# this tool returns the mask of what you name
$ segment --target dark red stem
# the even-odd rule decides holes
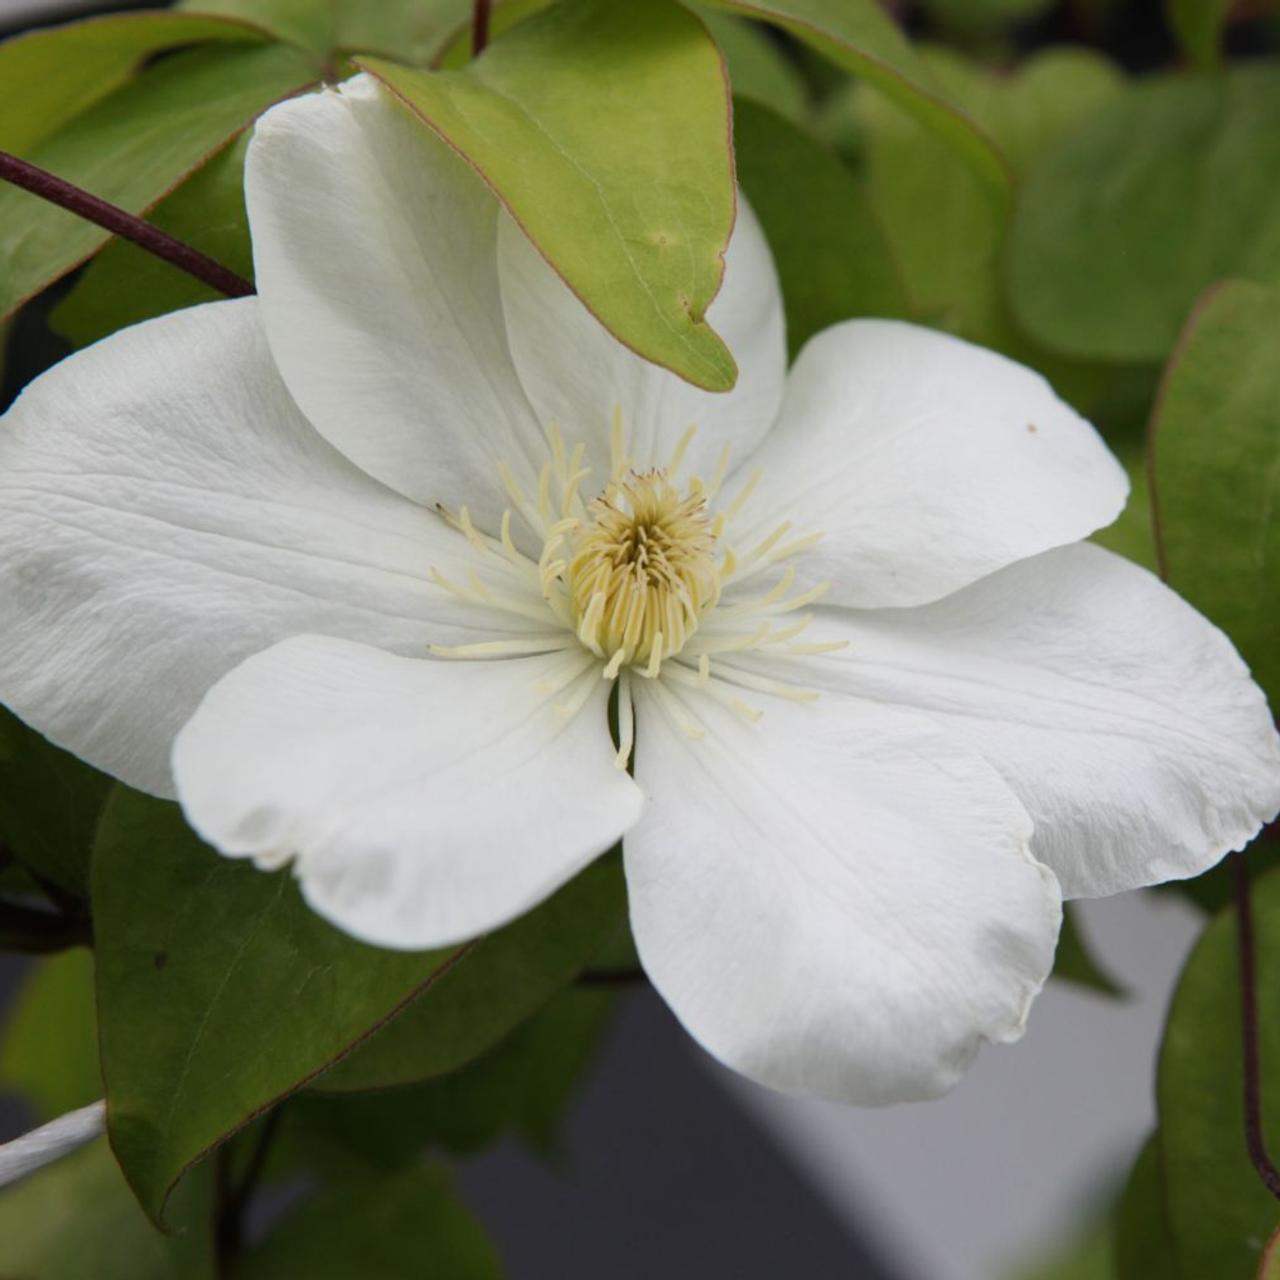
[[[175,266],[228,297],[243,297],[255,293],[253,284],[190,246],[143,220],[10,153],[0,151],[0,178],[102,227]]]
[[[473,0],[472,37],[472,56],[478,56],[488,45],[491,8],[491,0]]]
[[[1242,1006],[1243,1091],[1245,1138],[1249,1156],[1261,1180],[1274,1197],[1280,1199],[1280,1172],[1267,1153],[1262,1120],[1261,1077],[1256,982],[1256,962],[1249,872],[1244,855],[1237,853],[1232,857],[1237,914],[1240,979]]]

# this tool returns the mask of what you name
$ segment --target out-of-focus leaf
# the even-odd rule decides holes
[[[1112,1262],[1112,1230],[1109,1223],[1103,1222],[1088,1230],[1084,1235],[1061,1248],[1057,1255],[1030,1267],[1018,1271],[1016,1280],[1115,1280]]]
[[[463,70],[430,73],[378,59],[360,60],[423,121],[470,160],[563,278],[607,328],[638,353],[708,390],[727,390],[737,379],[733,358],[704,315],[719,288],[734,209],[728,89],[720,56],[702,24],[671,0],[649,0],[620,6],[612,0],[578,0],[530,17]]]
[[[727,62],[732,90],[736,100],[747,99],[771,109],[779,115],[796,124],[803,124],[809,112],[809,93],[803,75],[761,28],[756,24],[721,13],[705,12],[702,16]],[[735,121],[735,141],[740,141]]]
[[[280,45],[197,49],[163,59],[41,143],[28,156],[34,163],[133,213],[146,212],[268,106],[311,82],[316,74],[310,61],[298,51]],[[98,250],[111,237],[99,227],[11,185],[0,190],[0,317],[8,313]]]
[[[429,1145],[465,1155],[479,1150],[506,1132],[521,1137],[540,1153],[549,1154],[556,1148],[559,1123],[574,1089],[592,1059],[608,1021],[616,995],[606,987],[584,987],[563,991],[545,1008],[479,1059],[441,1078],[409,1087],[346,1095],[306,1093],[288,1103],[285,1133],[300,1156],[323,1173],[340,1176],[351,1168],[353,1156],[364,1166],[387,1169],[417,1158]]]
[[[591,961],[609,932],[626,921],[626,891],[619,859],[612,857],[599,860],[535,911],[485,939],[484,953],[446,971],[424,996],[316,1082],[316,1088],[328,1091],[366,1090],[410,1083],[451,1072],[494,1046],[509,1030],[531,1015]]]
[[[1221,1280],[1252,1280],[1259,1266],[1263,1245],[1280,1222],[1280,1205],[1263,1185],[1248,1156],[1243,1132],[1241,1018],[1236,915],[1229,906],[1208,925],[1185,967],[1171,1005],[1159,1060],[1157,1083],[1162,1161],[1170,1236],[1181,1276]],[[1264,1079],[1271,1081],[1280,1059],[1280,1021],[1271,1014],[1280,1004],[1280,873],[1272,872],[1253,882],[1261,1059]],[[1263,1126],[1268,1135],[1280,1134],[1280,1089],[1263,1088]]]
[[[210,1227],[211,1185],[202,1170],[186,1179],[175,1195],[172,1211],[175,1233],[167,1236],[156,1230],[136,1204],[105,1140],[99,1140],[0,1193],[0,1276],[13,1280],[214,1280]]]
[[[1280,289],[1233,282],[1211,293],[1191,316],[1165,376],[1153,426],[1156,501],[1169,582],[1229,634],[1275,705],[1280,701],[1280,413]]]
[[[1165,0],[1169,24],[1189,58],[1198,65],[1209,68],[1216,66],[1221,58],[1221,32],[1230,7],[1230,0]]]
[[[454,1011],[453,1023],[444,1020],[441,1037],[456,1027],[481,1047],[530,1010],[529,987],[545,999],[546,979],[529,947],[530,973],[514,973],[505,930],[462,948],[408,954],[364,946],[337,931],[305,907],[288,872],[268,875],[208,850],[186,827],[177,806],[119,789],[114,793],[102,820],[92,866],[102,1061],[112,1143],[144,1208],[158,1220],[170,1187],[183,1170],[267,1107],[298,1089],[429,990],[444,974],[467,967],[482,971],[465,983],[472,994],[491,991],[485,966],[491,951],[513,984],[528,984],[521,1000],[493,990],[493,1006]],[[612,920],[559,916],[556,900],[541,909],[564,926],[604,932]],[[548,949],[560,964],[565,944],[557,935]],[[601,863],[586,874],[607,875],[612,869]],[[576,881],[561,893],[583,892]]]
[[[975,321],[991,310],[999,289],[995,258],[1002,244],[1004,224],[999,210],[993,209],[967,167],[888,98],[864,91],[859,97],[868,146],[868,169],[873,197],[904,274],[907,291],[921,315],[965,335],[978,336]],[[1018,173],[1075,122],[1091,114],[1119,91],[1119,74],[1100,56],[1078,50],[1053,50],[1029,59],[1014,76],[997,76],[949,51],[932,48],[920,54],[936,82],[998,141]]]
[[[260,42],[265,33],[245,22],[180,13],[136,13],[94,18],[24,34],[0,44],[0,148],[22,155],[125,82],[148,56],[170,48],[208,42]]]
[[[1144,445],[1140,439],[1128,438],[1109,442],[1126,470],[1131,486],[1129,500],[1119,518],[1111,525],[1093,534],[1091,540],[1153,571],[1157,568],[1150,496]]]
[[[479,1224],[453,1194],[442,1169],[414,1168],[319,1195],[288,1216],[233,1271],[231,1280],[404,1280],[408,1277],[429,1276],[439,1280],[498,1280],[502,1271],[496,1254]]]
[[[998,147],[936,81],[928,65],[875,0],[704,0],[708,7],[727,10],[777,25],[888,95],[972,167],[996,209],[1003,208],[1009,193],[1009,170]]]
[[[924,0],[925,6],[934,17],[946,26],[961,30],[986,28],[1027,21],[1040,16],[1053,6],[1054,0]]]
[[[1149,1280],[1153,1277],[1175,1277],[1179,1274],[1169,1235],[1158,1134],[1154,1134],[1144,1145],[1133,1167],[1115,1214],[1113,1232],[1115,1280]]]
[[[436,69],[454,70],[465,66],[472,58],[473,29],[471,6],[468,2],[451,37],[430,60],[430,65]],[[489,25],[489,42],[499,39],[514,26],[546,7],[555,0],[503,0],[492,8]],[[386,51],[394,57],[395,49]]]
[[[837,321],[860,315],[902,317],[909,313],[894,258],[881,227],[869,205],[865,189],[841,161],[816,140],[765,107],[749,101],[737,101],[735,121],[735,141],[739,181],[762,223],[778,268],[786,309],[788,341],[793,354],[815,333]]]
[[[1125,991],[1095,958],[1089,949],[1072,904],[1067,904],[1064,912],[1052,976],[1110,997],[1120,997]]]
[[[0,1088],[18,1091],[34,1107],[42,1121],[87,1105],[103,1095],[98,1059],[92,952],[78,948],[41,961],[27,973],[0,1041]]]
[[[223,295],[186,273],[126,241],[116,239],[103,249],[50,317],[51,327],[78,347],[87,345],[121,328],[167,312],[219,298]],[[252,254],[243,193],[243,168],[248,136],[243,134],[154,209],[148,220],[249,280],[253,275]]]
[[[88,895],[89,862],[98,820],[111,784],[110,779],[67,752],[55,747],[4,709],[0,707],[0,835],[23,865],[67,892],[82,898]]]
[[[1018,203],[1011,238],[1007,278],[1014,311],[1033,337],[1066,355],[1112,360],[1163,360],[1195,298],[1210,284],[1227,276],[1280,284],[1280,220],[1273,216],[1280,194],[1280,65],[1262,62],[1239,66],[1227,74],[1163,76],[1135,85],[1069,133],[1031,169]]]
[[[181,9],[248,19],[272,31],[277,37],[326,56],[338,51],[380,53],[411,65],[424,65],[437,56],[444,45],[468,22],[472,0],[182,0]],[[502,11],[512,6],[512,0],[496,3],[494,30],[503,22]]]

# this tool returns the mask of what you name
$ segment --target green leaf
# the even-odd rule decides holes
[[[445,971],[431,991],[315,1083],[318,1089],[342,1091],[384,1088],[446,1074],[490,1049],[513,1027],[531,1015],[587,965],[610,931],[626,922],[626,895],[620,860],[615,856],[599,860],[535,911],[487,938],[482,955]]]
[[[1009,196],[1010,176],[1006,161],[994,141],[941,89],[925,61],[875,0],[703,0],[708,7],[735,12],[777,25],[886,94],[969,165],[982,182],[987,197],[998,210],[1004,207]]]
[[[528,18],[463,71],[423,72],[373,58],[360,61],[429,126],[471,162],[574,291],[609,330],[641,355],[710,390],[728,390],[737,379],[733,358],[704,315],[720,285],[734,202],[727,85],[720,56],[701,24],[671,0],[642,0],[621,6],[612,0],[575,0]],[[626,129],[618,129],[619,112],[625,110]]]
[[[890,100],[866,91],[859,96],[868,149],[867,164],[873,198],[904,274],[906,288],[920,314],[953,330],[983,340],[991,335],[993,314],[1002,309],[996,260],[1003,243],[1004,222],[999,210],[993,209],[970,172],[951,151]],[[1119,74],[1105,58],[1078,50],[1053,50],[1028,60],[1015,75],[999,76],[946,50],[932,49],[921,55],[937,83],[997,140],[1019,174],[1075,122],[1090,115],[1119,91]],[[996,315],[994,324],[1007,330],[1009,323]]]
[[[1159,1134],[1154,1134],[1144,1145],[1133,1167],[1115,1214],[1113,1233],[1113,1255],[1115,1280],[1148,1280],[1152,1277],[1174,1277],[1179,1274],[1172,1250],[1165,1200]]]
[[[1247,1154],[1243,1132],[1241,1022],[1236,916],[1229,907],[1212,921],[1194,949],[1174,994],[1159,1058],[1157,1085],[1163,1170],[1170,1233],[1182,1277],[1253,1280],[1263,1245],[1280,1221],[1280,1206],[1262,1183]],[[1272,872],[1254,882],[1253,897],[1257,953],[1259,1027],[1263,1078],[1263,1124],[1273,1146],[1280,1131],[1280,1089],[1274,1087],[1280,1056],[1280,1022],[1271,1013],[1280,1005],[1280,873]]]
[[[185,0],[178,8],[251,20],[283,39],[325,56],[337,51],[379,53],[413,65],[424,65],[435,58],[451,36],[468,23],[473,0]],[[493,30],[500,29],[512,0],[500,1],[494,16]]]
[[[702,17],[725,58],[734,97],[739,102],[745,99],[763,105],[795,124],[804,125],[810,110],[808,87],[800,71],[758,25],[725,14],[706,12]],[[735,142],[740,145],[741,139],[735,119]]]
[[[1073,905],[1068,903],[1064,909],[1062,928],[1060,933],[1052,976],[1111,997],[1124,996],[1124,990],[1116,981],[1096,960],[1089,949],[1079,925]]]
[[[786,308],[788,343],[793,354],[814,334],[836,321],[859,315],[904,316],[908,313],[901,281],[883,231],[869,205],[865,188],[836,156],[811,137],[762,105],[739,99],[735,112],[735,142],[739,182],[761,221],[777,264]]]
[[[1055,1256],[1027,1269],[1019,1270],[1016,1280],[1115,1280],[1112,1262],[1112,1234],[1110,1224],[1103,1222],[1068,1244]]]
[[[1129,500],[1119,518],[1111,525],[1095,533],[1091,540],[1118,554],[1123,555],[1153,572],[1157,570],[1157,562],[1144,440],[1129,438],[1108,442],[1127,472],[1131,486]]]
[[[170,264],[128,242],[116,238],[101,251],[50,317],[50,327],[80,348],[124,327],[185,307],[220,298],[221,294]],[[148,220],[247,279],[253,278],[252,252],[243,193],[243,166],[249,137],[245,132],[155,208]]]
[[[88,897],[89,862],[98,821],[112,780],[47,740],[0,707],[0,835],[23,865],[67,892],[82,898]]]
[[[103,817],[93,863],[101,1051],[113,1145],[144,1208],[158,1220],[170,1187],[185,1168],[260,1112],[309,1082],[451,972],[458,985],[445,989],[444,1003],[454,1010],[440,1021],[441,1036],[458,1027],[472,1046],[491,1042],[549,992],[541,956],[509,939],[511,931],[526,937],[527,921],[461,948],[413,954],[366,947],[335,930],[305,906],[288,872],[269,875],[203,847],[175,806],[117,788]],[[529,973],[513,973],[519,993],[497,992],[486,977],[490,953],[503,973],[510,973],[521,953],[531,958]],[[493,993],[488,1026],[477,1014],[449,1004],[448,991]],[[616,874],[606,863],[561,892],[593,902],[592,876]],[[550,973],[561,982],[566,943],[547,938]],[[554,899],[541,909],[551,928],[568,928],[563,899]],[[574,918],[573,927],[604,931],[612,921]]]
[[[1280,221],[1273,216],[1280,194],[1280,67],[1269,62],[1242,65],[1226,75],[1163,76],[1138,84],[1086,120],[1032,168],[1018,202],[1008,258],[1008,285],[1015,314],[1037,340],[1071,356],[1112,360],[1164,359],[1190,306],[1208,285],[1227,276],[1280,284]]]
[[[287,1276],[315,1280],[402,1280],[411,1276],[429,1276],[437,1280],[498,1280],[502,1271],[496,1254],[480,1226],[453,1194],[442,1170],[416,1168],[316,1196],[288,1217],[234,1269],[231,1280],[284,1280]]]
[[[560,1121],[574,1088],[593,1058],[615,1002],[615,992],[599,986],[567,989],[490,1051],[459,1070],[416,1085],[364,1093],[340,1094],[305,1092],[286,1104],[284,1140],[302,1162],[330,1177],[348,1177],[353,1168],[391,1170],[417,1158],[430,1146],[458,1154],[473,1154],[507,1132],[519,1136],[543,1155],[555,1152]]]
[[[104,1094],[98,1060],[93,955],[87,950],[77,949],[43,960],[28,971],[11,1011],[0,1046],[0,1086],[21,1093],[33,1106],[44,1121],[93,1102]]]
[[[106,1142],[100,1140],[0,1193],[0,1274],[8,1280],[175,1280],[213,1280],[212,1251],[209,1228],[211,1199],[209,1180],[199,1173],[186,1180],[176,1195],[173,1210],[176,1234],[163,1236],[148,1221],[135,1202]]]
[[[961,31],[978,30],[1031,20],[1042,15],[1053,6],[1054,0],[924,0],[924,5],[935,18],[947,26]]]
[[[0,148],[23,155],[129,79],[146,58],[166,49],[206,42],[259,42],[264,32],[244,22],[177,13],[137,13],[95,18],[25,34],[0,44]],[[247,7],[240,19],[250,16]]]
[[[1262,687],[1280,705],[1280,627],[1275,606],[1280,593],[1280,408],[1280,289],[1233,282],[1209,293],[1190,318],[1166,374],[1153,424],[1155,490],[1169,583],[1230,635]]]
[[[34,163],[133,213],[145,212],[212,156],[269,105],[310,83],[316,74],[310,62],[298,52],[283,46],[199,49],[165,58],[40,144],[28,156]],[[97,226],[11,185],[0,190],[0,317],[8,313],[95,252],[111,237]]]
[[[472,60],[472,6],[469,0],[458,7],[460,16],[450,38],[438,52],[426,60],[435,69],[460,69]],[[489,25],[489,43],[500,38],[514,26],[546,8],[554,0],[502,0],[492,8]],[[391,56],[396,56],[396,49],[384,50]],[[404,57],[398,57],[397,61],[405,61]]]
[[[1230,8],[1230,0],[1165,0],[1168,22],[1183,49],[1194,63],[1204,68],[1214,68],[1221,60],[1221,45],[1222,29]]]

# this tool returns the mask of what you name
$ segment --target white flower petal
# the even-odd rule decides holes
[[[0,424],[0,701],[53,740],[142,790],[168,793],[171,739],[212,683],[249,654],[301,630],[341,634],[407,652],[424,652],[427,642],[455,643],[481,637],[476,628],[454,625],[461,611],[428,579],[433,563],[447,569],[467,544],[434,516],[379,485],[340,456],[302,418],[275,372],[257,316],[257,303],[251,299],[191,308],[121,332],[63,362],[32,383]]]
[[[259,119],[247,156],[246,195],[254,246],[256,278],[272,351],[289,390],[320,433],[370,474],[423,504],[470,505],[489,522],[500,505],[494,460],[504,458],[527,481],[527,466],[544,446],[507,351],[496,263],[497,201],[467,164],[365,75],[340,87],[284,102]]]
[[[1090,425],[1057,398],[1044,378],[1004,357],[938,332],[894,321],[856,320],[834,325],[807,343],[792,370],[778,426],[743,470],[766,479],[743,515],[749,524],[732,536],[744,548],[784,519],[802,532],[820,528],[826,535],[797,566],[805,579],[831,581],[830,602],[862,607],[925,604],[1026,556],[1082,538],[1116,518],[1127,496],[1127,476]]]
[[[706,738],[693,742],[679,724],[681,710],[640,682],[635,772],[646,794],[645,814],[623,843],[633,928],[644,969],[688,1029],[713,1055],[749,1077],[778,1089],[867,1105],[935,1097],[955,1083],[982,1041],[1010,1041],[1021,1035],[1030,1002],[1051,968],[1061,904],[1053,875],[1026,854],[1031,822],[992,768],[924,720],[831,695],[807,706],[752,695],[765,714],[755,725],[702,697],[682,705],[706,727]]]
[[[182,804],[195,829],[222,852],[277,866],[292,857],[305,896],[314,909],[350,934],[376,945],[406,948],[433,947],[472,938],[527,911],[616,841],[640,813],[640,790],[615,763],[605,715],[609,685],[580,652],[486,663],[407,659],[341,640],[299,636],[249,659],[213,688],[174,745],[174,770]],[[580,677],[556,693],[547,690],[575,668]],[[561,704],[586,697],[574,715]]]
[[[1057,873],[1067,897],[1098,896],[1198,874],[1247,841],[1280,810],[1280,746],[1266,701],[1226,636],[1145,570],[1094,545],[1082,544],[1043,554],[995,574],[945,600],[915,609],[866,612],[824,610],[818,630],[848,638],[848,649],[788,673],[803,682],[921,711],[987,758],[1008,781],[1035,821],[1034,853]]]
[[[522,382],[543,423],[557,422],[568,440],[587,442],[595,489],[601,488],[609,470],[609,440],[615,407],[621,408],[628,449],[639,470],[666,465],[690,425],[698,428],[686,455],[681,475],[711,475],[726,444],[739,459],[752,450],[774,422],[782,396],[786,359],[782,298],[770,251],[755,215],[740,193],[737,221],[727,252],[724,284],[707,312],[708,322],[722,335],[738,364],[739,378],[732,392],[719,394],[702,391],[670,372],[637,356],[606,331],[546,262],[511,218],[503,216],[498,234],[501,287],[512,353]]]
[[[0,1187],[17,1181],[100,1136],[105,1130],[105,1103],[101,1100],[65,1114],[0,1146]]]

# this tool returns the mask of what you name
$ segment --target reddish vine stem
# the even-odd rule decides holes
[[[135,244],[229,297],[244,297],[256,292],[253,284],[209,257],[144,220],[10,153],[0,150],[0,178],[73,213]]]
[[[488,45],[491,8],[491,0],[473,0],[472,31],[472,56],[478,56]]]
[[[1280,1199],[1280,1171],[1268,1155],[1262,1123],[1261,1076],[1256,983],[1256,961],[1249,873],[1244,854],[1238,853],[1232,856],[1236,903],[1242,1014],[1243,1092],[1245,1136],[1249,1156],[1261,1180],[1274,1197]]]

